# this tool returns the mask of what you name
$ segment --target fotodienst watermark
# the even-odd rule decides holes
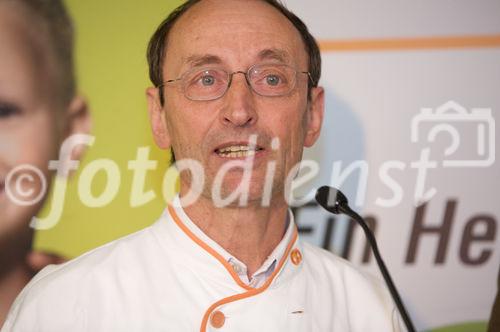
[[[427,186],[426,180],[429,171],[441,167],[489,167],[494,163],[495,123],[490,110],[481,109],[468,112],[456,102],[450,101],[434,110],[425,107],[411,121],[411,143],[422,142],[424,123],[430,124],[426,138],[429,144],[435,142],[438,135],[448,134],[451,138],[451,145],[443,151],[443,158],[431,157],[431,145],[422,148],[418,157],[414,161],[388,160],[379,165],[376,171],[382,184],[388,188],[390,195],[376,198],[374,204],[383,207],[394,207],[401,203],[405,194],[402,185],[391,176],[392,171],[412,169],[416,173],[412,195],[416,206],[430,200],[437,192],[436,188]],[[80,169],[80,162],[71,158],[72,151],[79,146],[92,146],[96,140],[95,136],[79,134],[65,140],[59,151],[59,159],[50,161],[46,169],[56,172],[56,179],[53,184],[51,205],[47,216],[43,218],[33,217],[30,226],[39,229],[50,229],[58,223],[62,215],[67,189],[69,174],[78,170],[77,191],[79,199],[83,205],[92,208],[103,208],[114,200],[122,185],[122,172],[117,162],[108,158],[92,160]],[[162,195],[165,200],[174,187],[176,177],[185,172],[189,173],[189,190],[182,198],[182,206],[188,206],[196,202],[201,194],[208,191],[215,207],[238,206],[243,207],[249,205],[249,195],[253,180],[254,162],[257,152],[257,135],[251,135],[246,146],[241,146],[233,151],[227,147],[224,161],[219,169],[207,179],[207,171],[202,163],[195,159],[179,159],[164,171],[162,185]],[[317,161],[306,159],[299,162],[288,170],[287,175],[277,171],[277,161],[269,157],[265,164],[258,166],[265,170],[260,187],[259,203],[264,207],[270,206],[273,195],[273,184],[277,181],[284,184],[283,197],[290,206],[297,207],[312,201],[316,190],[312,187],[306,194],[296,195],[297,190],[306,187],[318,176],[321,166],[330,168],[329,186],[340,187],[354,172],[359,175],[354,206],[362,206],[365,202],[369,174],[373,173],[367,160],[357,160],[347,164],[337,160],[330,165],[320,165]],[[15,167],[6,175],[4,187],[8,199],[19,206],[35,205],[47,196],[48,187],[44,172],[32,165],[24,164]],[[159,162],[150,159],[150,147],[138,147],[134,160],[127,161],[127,169],[132,175],[129,198],[130,207],[139,207],[147,204],[159,196],[153,189],[145,190],[148,172],[157,170]],[[455,160],[450,159],[460,148],[460,131],[454,125],[458,123],[467,123],[477,128],[476,141],[477,153],[468,160],[462,158]],[[106,185],[100,194],[94,195],[91,190],[94,179],[99,172],[106,173]],[[238,185],[228,193],[224,185],[227,175],[236,170],[241,174]],[[272,153],[280,150],[280,140],[276,137],[271,140],[269,147]],[[276,179],[278,173],[284,179]]]

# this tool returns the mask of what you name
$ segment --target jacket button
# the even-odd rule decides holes
[[[302,259],[302,255],[300,251],[301,250],[295,249],[291,251],[291,260],[294,265],[299,265]]]
[[[224,325],[225,321],[225,316],[221,311],[217,310],[218,311],[213,312],[211,316],[210,321],[211,325],[215,328],[220,328]]]

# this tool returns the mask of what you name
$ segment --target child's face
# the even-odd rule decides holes
[[[40,210],[43,200],[31,206],[22,206],[9,199],[6,192],[8,188],[15,195],[19,188],[26,194],[32,192],[28,197],[22,197],[17,192],[17,197],[26,200],[32,199],[40,193],[41,183],[34,172],[24,173],[33,176],[33,181],[20,174],[13,175],[7,189],[6,177],[16,167],[25,164],[32,165],[41,171],[49,184],[48,161],[57,158],[59,145],[61,141],[61,119],[63,115],[59,102],[50,97],[50,90],[53,85],[47,73],[46,58],[48,53],[44,51],[43,39],[28,24],[29,20],[18,15],[7,5],[0,4],[0,166],[0,244],[16,234],[29,232],[28,221]]]

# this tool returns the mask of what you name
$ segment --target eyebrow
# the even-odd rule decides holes
[[[221,65],[224,61],[219,57],[215,55],[209,54],[205,54],[203,55],[192,55],[185,58],[185,62],[190,68],[196,67],[215,64]],[[274,60],[285,63],[290,63],[290,55],[285,51],[280,49],[274,48],[271,48],[262,50],[258,53],[258,57],[259,61],[270,60]]]
[[[208,54],[206,55],[192,55],[186,58],[185,62],[191,67],[195,67],[202,66],[210,64],[220,64],[222,63],[222,59],[217,56]]]
[[[289,63],[291,58],[287,52],[283,50],[274,48],[269,48],[271,49],[265,49],[259,52],[258,57],[261,61],[264,60],[276,60],[280,62],[287,63]]]

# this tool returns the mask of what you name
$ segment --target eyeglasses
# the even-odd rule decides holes
[[[258,64],[249,68],[247,72],[237,71],[230,73],[223,69],[219,68],[194,68],[182,74],[179,78],[165,81],[159,87],[160,89],[168,84],[175,84],[179,82],[181,90],[188,99],[195,101],[208,101],[220,98],[224,95],[231,85],[234,74],[243,74],[249,87],[258,95],[269,97],[275,97],[287,95],[295,88],[297,82],[298,74],[307,74],[309,79],[312,81],[310,73],[303,71],[298,71],[290,66],[282,64]]]

